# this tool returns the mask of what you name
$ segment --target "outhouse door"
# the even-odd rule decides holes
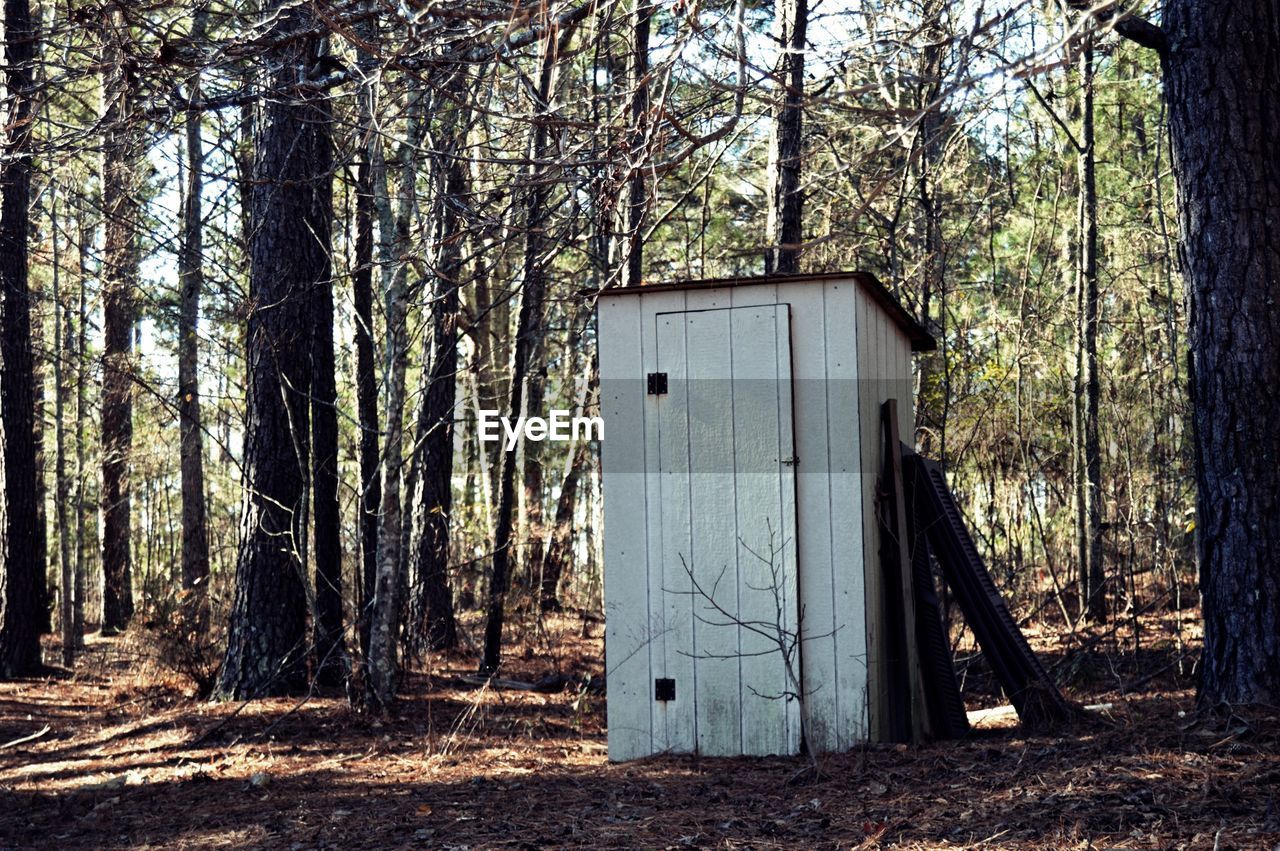
[[[660,630],[650,655],[654,674],[654,733],[656,749],[717,755],[798,754],[800,745],[800,661],[796,542],[795,458],[789,305],[767,305],[656,314],[655,352],[658,369],[647,387],[657,411],[655,436],[651,430],[646,452],[656,454],[658,512],[651,511],[651,545],[661,547],[661,593],[650,586],[651,624]]]

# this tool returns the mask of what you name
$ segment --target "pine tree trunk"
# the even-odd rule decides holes
[[[558,591],[560,583],[572,558],[574,515],[577,504],[578,481],[586,465],[588,443],[583,442],[572,448],[567,472],[562,481],[553,526],[542,569],[540,593],[540,610],[544,613],[561,611],[562,607]]]
[[[385,711],[395,701],[397,658],[402,527],[403,428],[408,347],[408,304],[406,280],[410,220],[416,198],[416,149],[423,136],[423,93],[412,94],[406,143],[399,149],[401,169],[399,199],[394,222],[389,222],[390,200],[386,197],[385,180],[380,181],[374,172],[375,208],[379,210],[383,252],[385,325],[387,340],[385,356],[386,387],[385,436],[381,460],[382,484],[377,540],[377,562],[370,628],[370,649],[367,662],[366,696],[372,708]],[[394,232],[394,243],[386,238]]]
[[[1196,539],[1204,617],[1201,698],[1205,703],[1280,703],[1280,499],[1280,443],[1274,417],[1280,406],[1280,181],[1280,159],[1274,151],[1280,128],[1280,29],[1273,0],[1242,0],[1228,9],[1207,0],[1168,0],[1163,24],[1169,46],[1164,65],[1182,238],[1181,252],[1188,284],[1195,468],[1198,489]]]
[[[237,562],[234,602],[218,692],[226,698],[243,699],[294,691],[305,684],[308,643],[305,548],[312,349],[319,291],[330,285],[330,251],[332,154],[329,132],[331,118],[323,95],[299,88],[320,52],[321,39],[311,36],[282,42],[266,56],[273,96],[265,101],[256,149],[252,190],[251,299],[247,336],[249,394],[244,467],[246,490],[244,531]],[[315,22],[307,8],[293,6],[279,14],[280,29],[310,30]]]
[[[36,31],[27,0],[4,0],[5,101],[3,107],[4,157],[0,164],[0,421],[3,461],[3,503],[0,508],[3,531],[3,562],[0,566],[0,679],[37,673],[43,667],[39,640],[42,615],[44,567],[36,548],[36,463],[32,416],[34,398],[29,286],[27,269],[32,159],[30,151],[33,83]]]
[[[1086,34],[1080,60],[1082,99],[1079,168],[1079,222],[1080,258],[1076,283],[1080,308],[1079,321],[1079,359],[1077,368],[1081,409],[1080,450],[1082,465],[1080,472],[1079,527],[1082,531],[1080,546],[1081,603],[1088,621],[1098,623],[1106,620],[1101,522],[1101,478],[1099,432],[1098,324],[1099,313],[1098,209],[1094,120],[1094,85],[1095,81],[1093,36]]]
[[[73,362],[74,353],[70,343],[72,326],[68,317],[62,287],[59,231],[62,226],[59,221],[57,187],[55,182],[49,190],[52,225],[51,229],[54,344],[52,360],[54,375],[55,410],[54,423],[55,445],[55,513],[57,525],[60,593],[59,620],[62,664],[68,668],[72,667],[78,645],[76,637],[74,615],[75,585],[71,530],[68,518],[71,484],[67,473],[65,411],[69,387],[66,378],[66,366]]]
[[[378,419],[376,363],[373,345],[372,281],[373,257],[373,207],[370,168],[366,158],[357,166],[355,264],[353,275],[353,301],[355,313],[356,373],[355,378],[359,427],[359,456],[361,479],[359,506],[360,585],[359,628],[362,657],[367,658],[369,651],[370,608],[374,593],[378,515],[381,493],[379,473]]]
[[[203,635],[208,621],[209,548],[207,535],[203,459],[203,437],[200,407],[198,335],[201,291],[203,284],[203,246],[202,203],[204,158],[201,131],[201,112],[194,108],[187,111],[185,131],[187,177],[183,213],[183,237],[178,260],[179,292],[178,363],[182,545],[181,556],[186,624],[193,635]],[[191,38],[198,43],[205,38],[209,15],[207,7],[199,5],[193,14]],[[201,96],[201,76],[198,71],[189,79],[188,96],[194,101]]]
[[[767,231],[770,245],[766,253],[766,272],[782,274],[799,272],[800,246],[803,240],[802,221],[803,195],[801,185],[804,78],[807,20],[807,0],[775,0],[775,24],[780,53],[774,76],[776,99],[769,165],[769,194]]]
[[[345,679],[349,665],[343,638],[343,593],[340,537],[342,522],[339,505],[339,495],[337,395],[333,330],[334,312],[331,274],[327,276],[315,289],[313,349],[311,359],[312,381],[311,409],[312,463],[311,474],[315,575],[315,603],[313,635],[317,680],[326,685],[338,685]]]
[[[358,628],[362,660],[367,664],[372,651],[370,637],[377,576],[377,541],[382,494],[380,472],[380,432],[378,412],[378,384],[373,305],[374,233],[375,212],[380,215],[381,242],[380,260],[387,261],[386,232],[390,218],[386,187],[386,172],[382,143],[375,120],[377,93],[376,57],[362,49],[357,58],[363,79],[356,97],[360,126],[365,135],[356,174],[355,265],[353,276],[353,301],[355,313],[356,371],[355,380],[360,431],[359,452],[361,479],[359,523],[360,558]],[[372,43],[378,36],[376,22],[365,24],[363,37]]]
[[[131,365],[135,316],[134,290],[138,272],[137,226],[140,211],[137,181],[138,141],[132,114],[134,94],[130,70],[125,65],[130,32],[121,9],[108,6],[104,23],[104,79],[105,134],[103,144],[103,203],[105,235],[102,276],[104,342],[101,413],[102,507],[103,634],[124,630],[133,615],[130,530],[131,516],[129,465],[132,446],[132,394]]]
[[[79,271],[76,328],[74,357],[76,388],[75,436],[76,476],[74,503],[76,531],[76,539],[73,617],[77,650],[84,646],[85,624],[85,607],[89,545],[87,533],[85,495],[88,467],[85,429],[87,405],[87,330],[88,321],[87,282],[90,276],[90,251],[92,243],[92,229],[81,212],[78,217],[78,235]]]
[[[649,105],[649,60],[651,25],[654,7],[650,0],[634,0],[629,84],[631,88],[630,118],[631,122],[629,143],[632,173],[628,183],[624,228],[627,241],[626,263],[624,267],[623,286],[637,286],[643,281],[643,227],[648,205],[648,192],[645,171]]]
[[[453,126],[447,129],[447,148],[438,159],[443,176],[438,274],[431,304],[432,339],[430,366],[424,371],[425,383],[415,443],[420,446],[422,468],[414,501],[418,528],[413,588],[415,629],[426,647],[437,651],[457,647],[458,635],[448,574],[458,362],[457,328],[463,268],[459,207],[466,203],[468,185],[466,164],[461,158],[467,111],[453,106],[450,117]],[[456,79],[452,88],[459,100],[465,96],[465,79]]]

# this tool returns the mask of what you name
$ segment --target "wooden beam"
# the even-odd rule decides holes
[[[885,483],[891,515],[886,525],[896,540],[898,569],[900,574],[900,582],[910,695],[911,738],[914,743],[922,742],[929,735],[930,729],[920,656],[916,632],[916,618],[913,573],[907,533],[905,494],[902,470],[901,443],[898,427],[897,400],[891,398],[884,402],[881,409],[884,441],[884,467],[887,479]]]

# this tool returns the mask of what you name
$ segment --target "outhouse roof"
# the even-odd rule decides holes
[[[911,342],[913,351],[930,351],[936,349],[936,340],[921,324],[917,322],[892,293],[871,273],[859,271],[840,271],[836,272],[727,277],[660,283],[644,283],[638,286],[612,287],[600,291],[590,290],[583,293],[605,297],[623,296],[666,291],[747,286],[768,284],[823,282],[833,280],[853,280],[870,296],[904,333]]]

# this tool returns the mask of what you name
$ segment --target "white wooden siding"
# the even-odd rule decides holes
[[[607,704],[608,742],[610,757],[620,761],[646,756],[653,750],[650,645],[660,625],[650,624],[645,486],[643,395],[634,391],[643,380],[641,309],[639,299],[605,299],[598,305],[599,340],[600,350],[601,411],[606,437],[601,446],[604,525],[604,571],[606,610],[606,677],[610,694]]]
[[[732,421],[734,454],[739,619],[753,628],[739,629],[742,717],[742,753],[756,755],[799,753],[800,732],[799,704],[792,695],[776,630],[781,629],[788,653],[801,651],[785,638],[796,633],[797,609],[795,486],[794,469],[781,463],[795,456],[792,415],[789,313],[787,305],[737,308],[731,312],[733,391]]]
[[[650,399],[658,424],[657,447],[662,525],[664,676],[675,681],[676,699],[665,703],[666,750],[715,754],[798,753],[800,737],[798,703],[789,698],[785,662],[773,631],[795,634],[796,608],[794,473],[780,462],[794,454],[791,418],[789,324],[786,306],[768,306],[656,314],[657,370],[667,374],[669,393]]]
[[[869,735],[872,740],[888,739],[888,718],[885,620],[883,616],[883,590],[879,553],[881,542],[877,523],[875,497],[878,478],[882,464],[883,446],[880,406],[890,397],[898,400],[900,436],[907,442],[914,442],[914,420],[911,384],[911,349],[909,340],[868,294],[858,290],[857,327],[859,371],[859,418],[862,434],[862,483],[865,587],[866,591]]]
[[[748,493],[709,495],[730,487],[705,469],[722,469],[728,449],[703,428],[719,403],[698,393],[681,404],[668,398],[687,435],[685,465],[657,475],[659,446],[673,458],[679,447],[662,441],[656,417],[658,401],[644,395],[644,377],[672,352],[696,379],[746,367],[741,357],[768,360],[757,331],[736,323],[731,312],[716,308],[785,305],[790,310],[795,453],[793,562],[797,576],[806,742],[814,752],[844,750],[877,734],[867,685],[879,675],[876,664],[882,644],[878,612],[866,608],[880,593],[874,490],[880,464],[879,407],[885,398],[898,397],[904,440],[912,434],[910,342],[855,280],[834,278],[822,282],[768,283],[603,297],[599,310],[604,462],[609,758],[620,761],[658,752],[694,750],[707,754],[794,752],[798,744],[798,722],[786,729],[784,748],[777,748],[767,732],[754,732],[750,703],[710,706],[718,691],[707,687],[710,681],[744,684],[743,659],[714,659],[729,641],[698,622],[692,607],[663,601],[663,590],[674,578],[669,555],[690,553],[695,566],[726,564],[716,602],[743,617],[742,600],[720,594],[725,582],[742,589],[744,561],[729,556],[737,537],[728,531],[751,520],[739,503],[757,499]],[[696,510],[683,520],[661,497],[683,486]],[[654,678],[676,678],[678,699],[669,705],[653,699]],[[661,331],[659,315],[693,312],[693,329]],[[629,399],[608,398],[609,378],[631,378]],[[694,640],[703,653],[695,661],[673,649]],[[711,342],[727,332],[733,350],[725,356]],[[722,720],[690,726],[684,712]],[[700,709],[679,699],[690,685]],[[690,457],[704,472],[689,476]],[[673,397],[677,376],[667,368]],[[611,465],[611,460],[632,464],[629,470]]]

